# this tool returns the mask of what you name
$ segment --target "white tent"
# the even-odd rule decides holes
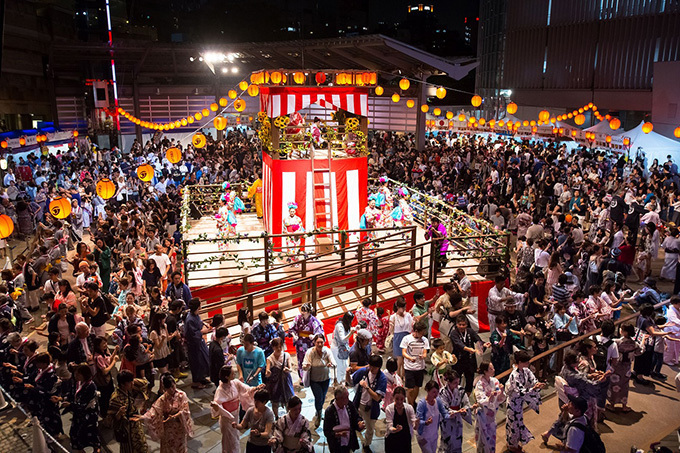
[[[667,156],[670,155],[674,162],[680,163],[680,143],[664,136],[653,131],[647,134],[642,131],[643,121],[637,127],[628,131],[617,134],[623,137],[628,137],[630,141],[631,158],[636,155],[639,147],[644,151],[646,158],[646,166],[651,165],[654,159],[658,159],[659,165],[667,161]]]
[[[616,135],[618,132],[611,129],[609,120],[604,120],[599,122],[593,126],[585,129],[585,131],[589,132],[593,132],[597,134],[610,135]]]

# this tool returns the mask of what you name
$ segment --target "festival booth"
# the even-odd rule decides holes
[[[286,234],[283,222],[288,213],[288,206],[294,202],[297,206],[297,215],[301,218],[304,230],[346,230],[359,228],[361,215],[367,203],[367,152],[366,145],[369,89],[377,83],[377,75],[373,73],[346,71],[323,71],[312,75],[299,71],[280,70],[255,72],[251,78],[258,82],[260,98],[259,134],[263,147],[263,167],[264,223],[267,234]],[[313,104],[333,111],[330,122],[308,117],[305,111]],[[305,244],[309,246],[312,239],[308,237]],[[275,236],[274,242],[281,242]]]
[[[646,160],[645,164],[648,168],[656,158],[661,166],[666,161],[669,154],[675,162],[680,162],[680,143],[664,136],[653,131],[645,133],[642,126],[646,123],[642,122],[636,127],[628,131],[622,131],[618,133],[619,136],[628,138],[630,142],[629,148],[633,151],[631,157],[635,157],[639,147],[644,152]]]

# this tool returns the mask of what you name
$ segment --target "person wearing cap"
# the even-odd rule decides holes
[[[352,374],[361,369],[369,367],[369,359],[371,352],[371,346],[372,334],[368,329],[362,328],[356,333],[355,340],[356,340],[350,349],[349,354],[349,373]],[[345,378],[342,375],[341,378]]]
[[[549,430],[541,434],[542,441],[546,446],[551,436],[554,436],[564,444],[563,453],[578,453],[583,445],[584,437],[584,429],[588,424],[588,420],[585,414],[588,408],[588,404],[587,400],[581,397],[569,394],[567,402],[560,407],[561,411],[558,420],[553,424]]]

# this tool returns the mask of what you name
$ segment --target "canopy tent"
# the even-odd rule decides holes
[[[597,134],[612,135],[617,135],[621,129],[615,131],[611,129],[609,120],[603,120],[594,125],[590,127],[585,129],[586,132],[593,132]]]
[[[680,143],[664,136],[653,131],[647,134],[642,131],[643,121],[636,127],[628,131],[617,134],[623,137],[628,137],[630,141],[631,156],[635,155],[639,147],[645,154],[647,168],[656,158],[661,165],[667,160],[669,154],[675,162],[680,162]]]

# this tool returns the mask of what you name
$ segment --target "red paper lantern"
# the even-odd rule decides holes
[[[326,74],[322,72],[317,72],[315,76],[315,80],[317,84],[322,84],[326,82]]]

